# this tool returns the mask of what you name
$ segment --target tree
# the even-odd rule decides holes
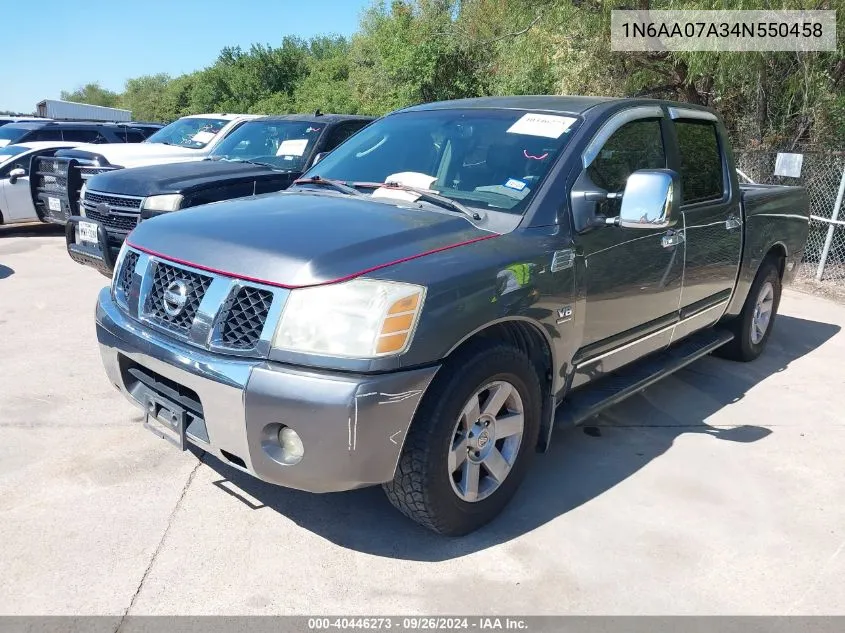
[[[134,119],[150,121],[167,121],[172,119],[174,114],[172,105],[167,102],[167,90],[172,81],[170,76],[164,73],[153,75],[147,75],[127,80],[124,91],[120,98],[121,106],[132,111]]]
[[[62,91],[60,97],[62,100],[93,105],[109,107],[118,107],[120,99],[120,95],[104,88],[97,82],[92,82],[85,85],[72,92]]]
[[[610,22],[613,9],[767,9],[772,0],[381,0],[364,12],[357,32],[350,39],[330,34],[306,40],[285,36],[277,46],[256,43],[247,50],[225,46],[211,66],[174,79],[162,74],[130,78],[119,101],[139,118],[170,120],[186,114],[217,111],[267,113],[323,111],[380,114],[416,103],[473,96],[515,94],[574,94],[657,97],[712,106],[722,113],[736,146],[758,145],[781,148],[845,144],[845,53],[841,44],[836,51],[803,53],[617,52],[611,49]],[[845,42],[845,0],[782,0],[777,6],[792,9],[836,9],[839,17],[837,42]],[[117,105],[118,96],[94,82],[62,97],[100,105]]]
[[[358,112],[359,104],[355,97],[350,79],[350,44],[345,38],[335,37],[319,37],[311,41],[309,45],[310,56],[307,61],[307,73],[296,87],[292,104],[295,110],[301,112],[312,112],[319,109],[325,112],[346,113],[353,114]]]
[[[463,97],[483,94],[483,75],[477,72],[476,49],[464,45],[456,33],[454,19],[459,13],[459,4],[453,0],[394,0],[388,9],[384,3],[376,5],[364,14],[360,31],[353,39],[351,52],[352,64],[350,75],[356,98],[361,104],[362,112],[379,114],[414,103]]]

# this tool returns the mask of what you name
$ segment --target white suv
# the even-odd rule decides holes
[[[260,115],[231,114],[200,114],[183,117],[159,130],[140,143],[85,144],[77,147],[72,154],[58,153],[59,156],[65,155],[80,156],[81,151],[100,157],[99,164],[104,167],[122,168],[177,162],[200,160],[206,157],[217,144],[244,121],[256,118]]]

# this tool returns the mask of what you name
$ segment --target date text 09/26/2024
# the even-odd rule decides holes
[[[442,630],[528,630],[528,625],[525,619],[512,617],[430,617],[419,616],[415,617],[321,617],[308,619],[308,629],[316,631],[334,630]]]

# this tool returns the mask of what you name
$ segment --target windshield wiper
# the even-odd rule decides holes
[[[409,192],[418,196],[418,199],[461,213],[475,220],[480,220],[485,219],[483,215],[477,211],[473,210],[458,202],[452,199],[427,190],[413,187],[399,183],[384,183],[352,182],[353,187],[396,189]]]
[[[321,178],[320,176],[316,175],[309,178],[301,178],[294,181],[293,184],[296,185],[308,184],[312,185],[328,187],[336,191],[350,195],[360,196],[362,194],[354,188],[335,180]]]

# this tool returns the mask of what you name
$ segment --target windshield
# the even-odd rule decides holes
[[[252,121],[243,124],[223,140],[208,157],[213,159],[224,160],[260,162],[281,169],[296,171],[301,171],[324,127],[323,124],[300,121]]]
[[[2,164],[8,160],[12,157],[21,153],[28,151],[28,148],[17,145],[11,145],[0,149],[0,164]]]
[[[199,149],[204,147],[215,138],[220,131],[229,121],[225,119],[209,118],[187,117],[178,120],[166,126],[147,138],[145,142],[150,143],[162,143],[194,149]]]
[[[4,145],[15,142],[29,132],[32,131],[31,128],[24,128],[18,127],[13,124],[1,126],[0,129],[0,145]]]
[[[338,147],[305,174],[305,178],[317,176],[349,183],[394,181],[419,187],[424,186],[468,206],[522,214],[543,179],[569,139],[577,121],[576,117],[512,110],[483,109],[454,109],[399,113],[380,119]]]

